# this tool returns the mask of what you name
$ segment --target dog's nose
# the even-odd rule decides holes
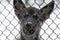
[[[31,28],[31,24],[26,24],[26,26],[28,29]]]

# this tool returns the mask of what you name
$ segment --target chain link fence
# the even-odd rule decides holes
[[[14,14],[13,1],[14,0],[0,0],[0,40],[13,40],[17,38],[19,38],[20,34],[19,35],[20,28],[20,24],[17,22],[19,21],[15,14]],[[54,10],[50,16],[50,18],[46,20],[41,28],[40,37],[41,35],[42,40],[60,40],[60,0],[54,0],[55,2]],[[51,1],[53,0],[29,0],[28,3],[30,3],[25,6],[28,6],[26,7],[31,6],[35,7],[39,9],[41,8],[47,4]],[[25,0],[22,1],[25,3]]]

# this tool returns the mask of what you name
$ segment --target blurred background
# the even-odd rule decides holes
[[[19,38],[20,34],[19,35],[20,30],[20,26],[19,21],[17,17],[14,13],[13,2],[13,0],[0,0],[0,40],[14,40],[18,38]],[[55,4],[53,12],[51,13],[50,18],[46,20],[41,28],[40,35],[41,40],[60,40],[60,0],[54,0],[55,2],[54,6]],[[26,6],[27,7],[32,6],[37,8],[40,9],[46,5],[53,0],[22,0]]]

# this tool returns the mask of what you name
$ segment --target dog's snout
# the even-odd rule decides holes
[[[31,24],[26,24],[26,26],[28,29],[31,28]]]

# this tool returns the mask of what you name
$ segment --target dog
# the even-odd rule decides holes
[[[46,21],[49,17],[54,8],[54,1],[52,1],[45,6],[43,8],[39,9],[36,8],[31,6],[27,8],[26,7],[24,3],[23,4],[22,0],[13,0],[14,11],[16,15],[21,23],[20,22],[21,28],[20,27],[21,31],[20,29],[21,33],[20,34],[21,36],[19,40],[40,40],[39,35],[40,29],[43,24],[44,21],[45,23],[45,19]]]

